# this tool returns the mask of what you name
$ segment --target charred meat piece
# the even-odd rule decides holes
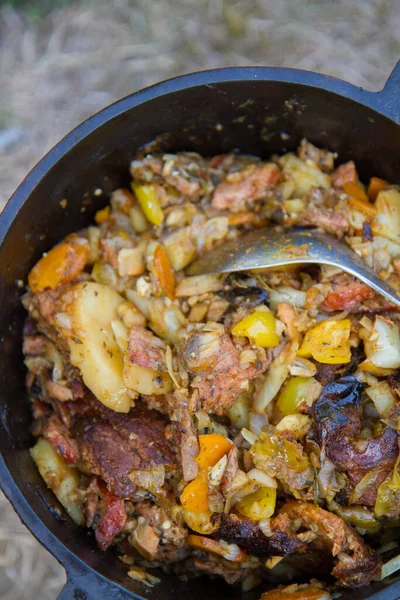
[[[325,385],[318,399],[312,407],[312,412],[321,445],[325,447],[327,456],[336,466],[345,471],[354,470],[369,470],[378,467],[384,469],[393,466],[399,453],[397,432],[389,426],[376,438],[356,441],[361,429],[362,408],[360,398],[362,386],[354,377],[348,376],[332,382]]]
[[[307,545],[299,539],[296,536],[291,530],[289,519],[287,517],[279,515],[271,520],[271,527],[272,535],[268,537],[261,530],[257,522],[234,514],[228,514],[222,513],[213,515],[214,522],[218,522],[219,527],[217,531],[214,535],[217,539],[221,539],[231,543],[235,543],[247,553],[252,555],[269,557],[272,556],[284,556],[298,552],[305,552],[307,549]]]
[[[302,223],[302,224],[313,225],[320,228],[333,235],[335,235],[340,238],[349,230],[349,223],[347,219],[344,215],[329,208],[325,209],[310,209],[300,214],[298,221]]]
[[[372,579],[380,575],[381,562],[374,551],[367,545],[356,531],[339,517],[313,504],[299,501],[289,501],[282,508],[279,514],[286,514],[291,521],[300,520],[302,527],[311,530],[318,535],[318,541],[323,543],[322,547],[338,560],[332,571],[332,575],[337,578],[340,585],[346,587],[358,587],[369,584]]]

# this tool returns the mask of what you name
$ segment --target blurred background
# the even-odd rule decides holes
[[[400,0],[57,0],[0,0],[0,208],[33,165],[64,135],[84,119],[119,98],[154,82],[191,71],[233,65],[263,65],[293,67],[312,70],[342,78],[357,85],[375,91],[381,88],[400,56]],[[0,600],[54,600],[65,581],[63,569],[36,541],[21,524],[6,500],[0,496]]]

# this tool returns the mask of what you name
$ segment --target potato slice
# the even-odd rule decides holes
[[[66,463],[61,456],[56,453],[49,441],[44,438],[40,438],[30,452],[33,459],[36,464],[40,474],[49,488],[52,490],[59,501],[76,524],[80,525],[84,525],[84,519],[82,497],[78,488],[79,482],[79,474],[77,470]]]
[[[123,366],[123,357],[112,330],[112,322],[118,319],[117,309],[124,300],[117,292],[108,286],[92,282],[82,282],[73,287],[73,300],[67,308],[71,318],[72,330],[68,336],[68,340],[71,356],[71,363],[79,369],[86,385],[104,405],[117,412],[126,413],[130,410],[131,402],[122,378]]]

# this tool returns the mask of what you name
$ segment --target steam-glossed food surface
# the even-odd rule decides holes
[[[249,589],[258,586],[264,600],[329,598],[333,589],[362,587],[396,569],[396,559],[382,568],[381,549],[393,547],[400,516],[400,485],[398,431],[400,424],[400,312],[363,283],[336,268],[307,265],[238,274],[188,276],[185,269],[206,252],[253,229],[269,227],[279,231],[297,225],[316,227],[340,238],[399,293],[400,289],[400,193],[398,187],[374,176],[362,184],[353,161],[335,166],[336,156],[303,140],[297,152],[264,161],[252,156],[230,154],[205,158],[193,153],[137,155],[130,165],[132,189],[117,189],[89,228],[70,234],[41,258],[31,271],[23,303],[27,311],[23,347],[36,441],[31,453],[42,477],[76,524],[91,529],[101,551],[115,544],[131,577],[151,586],[158,583],[150,568],[155,566],[189,577],[206,574]]]

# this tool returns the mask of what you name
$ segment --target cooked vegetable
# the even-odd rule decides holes
[[[377,215],[377,208],[371,203],[367,200],[364,200],[354,196],[350,196],[348,200],[351,205],[358,210],[366,215],[370,220],[374,219]]]
[[[203,513],[208,510],[208,484],[206,475],[203,470],[193,481],[186,485],[180,497],[180,501],[183,507],[188,511],[195,514]]]
[[[157,195],[156,187],[152,184],[144,184],[132,183],[132,189],[137,199],[144,214],[148,220],[155,225],[158,226],[162,224],[164,217],[163,211]]]
[[[64,242],[46,253],[36,264],[30,272],[28,276],[28,283],[33,292],[37,292],[47,288],[54,289],[60,285],[68,283],[74,279],[84,268],[88,259],[89,248],[87,244],[75,242]]]
[[[278,398],[276,405],[284,415],[289,415],[297,412],[299,407],[303,402],[310,406],[310,399],[312,405],[312,400],[316,398],[314,393],[309,394],[313,388],[317,387],[317,395],[321,388],[321,387],[316,380],[312,378],[296,377],[291,377],[284,386]]]
[[[264,348],[273,347],[279,345],[279,336],[276,332],[276,320],[273,313],[265,311],[257,308],[252,314],[243,319],[233,327],[232,334],[239,337],[247,337],[255,344]]]
[[[367,388],[366,393],[370,397],[379,413],[384,417],[388,416],[390,411],[396,403],[396,400],[392,393],[391,389],[389,385],[386,381],[381,381],[374,385]]]
[[[358,182],[357,183],[353,182],[346,182],[343,186],[345,193],[354,198],[362,202],[368,202],[369,200],[368,196],[365,191],[363,186]]]
[[[385,189],[379,192],[376,200],[376,204],[377,213],[376,217],[372,223],[372,231],[374,235],[379,235],[390,239],[398,243],[400,242],[400,192],[394,188],[389,189]]]
[[[373,202],[375,201],[379,193],[389,187],[389,183],[386,181],[380,178],[376,177],[372,177],[370,180],[367,193],[370,201]]]
[[[315,327],[306,333],[303,343],[298,352],[299,356],[308,358],[312,357],[320,363],[331,364],[341,364],[350,362],[351,358],[350,340],[351,322],[348,318],[340,321],[330,320],[321,322]]]
[[[190,547],[209,552],[221,556],[229,561],[236,562],[245,562],[249,557],[235,544],[224,544],[221,542],[205,537],[190,534],[187,539],[187,542]]]
[[[71,319],[71,330],[64,329],[62,333],[67,339],[70,351],[70,359],[72,364],[79,369],[86,385],[98,399],[106,406],[116,411],[125,413],[129,411],[131,403],[123,378],[123,359],[122,354],[113,334],[111,323],[118,319],[118,307],[124,300],[118,293],[108,286],[90,282],[83,282],[75,285],[71,291],[72,301],[67,305],[66,310]]]
[[[154,254],[154,270],[159,282],[160,287],[162,291],[168,298],[173,299],[175,292],[175,277],[168,255],[164,247],[160,243],[156,248]]]
[[[95,216],[95,220],[98,225],[105,223],[109,218],[110,214],[110,206],[107,205],[107,206],[100,210],[96,212]]]
[[[200,451],[196,461],[200,469],[198,476],[185,487],[180,497],[181,504],[188,511],[195,514],[202,513],[208,510],[208,469],[214,467],[218,462],[232,447],[232,442],[220,434],[208,434],[199,436]]]
[[[235,504],[235,508],[244,516],[253,520],[260,520],[268,518],[272,516],[275,510],[276,498],[276,489],[269,487],[262,487],[251,494],[246,496],[240,501]]]
[[[83,506],[83,501],[82,496],[79,490],[79,472],[74,468],[68,465],[59,454],[57,454],[48,440],[40,438],[31,450],[31,455],[36,464],[41,475],[48,487],[52,490],[71,518],[79,525],[83,525],[84,521]]]
[[[368,361],[377,367],[387,369],[395,369],[400,367],[400,333],[398,325],[389,319],[381,316],[376,316],[372,331],[367,333],[363,336],[364,340],[364,348]]]
[[[200,452],[196,460],[201,470],[205,470],[210,467],[212,467],[232,448],[232,442],[221,434],[208,434],[199,436]]]

